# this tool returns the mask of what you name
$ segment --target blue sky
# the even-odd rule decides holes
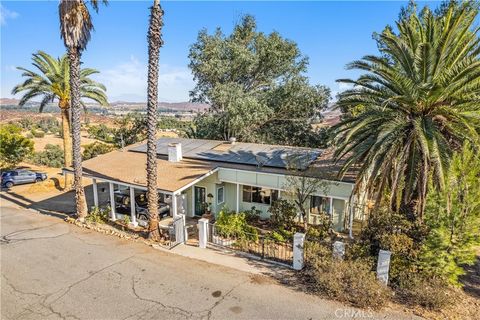
[[[378,52],[371,35],[375,31],[379,32],[388,24],[394,24],[400,9],[406,2],[390,1],[354,2],[280,2],[276,1],[258,2],[213,2],[161,1],[165,14],[164,38],[165,44],[160,54],[159,100],[172,102],[188,100],[188,92],[194,85],[188,65],[188,47],[195,42],[199,30],[205,28],[212,32],[218,25],[228,34],[244,13],[256,16],[259,30],[265,32],[277,31],[285,37],[298,43],[301,50],[310,60],[308,75],[312,84],[326,84],[335,93],[344,89],[334,81],[339,78],[356,76],[355,72],[345,70],[345,64],[364,55]],[[96,78],[106,85],[109,100],[146,101],[147,30],[149,7],[153,1],[110,1],[109,6],[100,8],[99,14],[92,13],[95,30],[82,59],[85,66],[96,68],[102,73]],[[32,53],[40,49],[56,56],[64,54],[64,47],[59,35],[58,1],[2,1],[0,5],[1,49],[1,97],[12,97],[10,93],[13,86],[21,81],[20,72],[14,68],[18,66],[30,67]],[[429,3],[435,7],[439,2]]]

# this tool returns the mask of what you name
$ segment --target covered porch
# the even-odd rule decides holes
[[[109,206],[109,219],[113,221],[121,219],[129,220],[129,224],[134,227],[147,225],[149,216],[146,202],[146,172],[145,168],[146,154],[137,152],[117,150],[88,160],[83,163],[84,177],[92,179],[92,191],[94,207]],[[185,160],[181,162],[172,162],[165,159],[157,159],[157,188],[159,203],[159,218],[165,220],[187,213],[188,207],[185,190],[204,178],[209,176],[215,168],[208,164],[193,160]],[[63,174],[73,174],[72,168],[63,168]],[[108,193],[108,201],[101,202],[100,198],[105,199],[105,193]],[[103,197],[99,197],[99,192],[102,192]]]

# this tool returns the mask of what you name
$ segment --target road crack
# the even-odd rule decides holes
[[[123,319],[127,319],[130,318],[134,316],[138,316],[141,314],[145,314],[147,313],[156,306],[160,306],[162,309],[166,310],[171,311],[172,314],[179,315],[186,318],[186,319],[190,319],[194,317],[195,313],[185,310],[179,307],[171,306],[165,304],[157,300],[155,300],[143,297],[138,293],[135,284],[136,284],[135,277],[136,276],[132,276],[132,282],[131,289],[135,297],[139,300],[147,302],[153,303],[154,305],[146,310],[143,310],[135,314],[133,314]]]
[[[77,281],[68,286],[57,291],[58,292],[63,290],[67,290],[65,292],[55,299],[53,301],[49,302],[49,305],[51,305],[62,298],[63,297],[74,287],[78,285],[83,282],[88,281],[88,280],[96,275],[101,272],[116,265],[120,264],[130,259],[136,255],[132,255],[128,257],[116,262],[106,266],[100,269],[90,273],[88,276]],[[52,295],[55,294],[54,292]]]
[[[52,227],[53,226],[60,224],[61,223],[56,223],[49,225],[45,226],[26,229],[15,231],[10,233],[6,235],[1,236],[0,240],[0,244],[3,245],[13,244],[18,242],[31,240],[44,239],[52,239],[56,238],[61,237],[70,233],[70,230],[66,232],[59,235],[41,237],[19,238],[13,238],[11,237],[17,236],[24,233],[32,231],[35,231]]]
[[[249,280],[245,281],[243,281],[239,283],[233,287],[218,300],[214,303],[212,307],[208,309],[201,312],[201,313],[206,312],[207,312],[207,320],[210,320],[213,310],[214,309],[219,305],[236,289],[242,285],[248,282]]]

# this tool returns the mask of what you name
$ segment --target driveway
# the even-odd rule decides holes
[[[19,207],[2,198],[0,221],[1,225],[1,319],[314,319],[378,318],[387,319],[411,319],[410,315],[393,311],[376,314],[347,307],[340,304],[309,295],[281,285],[270,278],[251,274],[157,250],[142,244],[101,234],[65,223],[62,219]]]

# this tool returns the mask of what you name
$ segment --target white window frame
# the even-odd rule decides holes
[[[272,196],[274,191],[278,192],[277,193],[277,198],[275,201],[280,199],[280,190],[275,188],[258,186],[254,185],[242,185],[242,202],[244,203],[248,203],[257,205],[261,205],[270,206],[272,205],[274,201]],[[259,188],[265,190],[271,190],[270,203],[265,203],[253,201],[253,188]],[[245,186],[250,188],[250,201],[244,201],[243,198],[243,187],[245,187]]]
[[[224,186],[220,186],[216,188],[216,197],[217,199],[216,204],[219,205],[223,203],[225,203],[225,188]],[[222,195],[222,200],[221,202],[218,194],[218,193],[221,188],[223,192]]]

